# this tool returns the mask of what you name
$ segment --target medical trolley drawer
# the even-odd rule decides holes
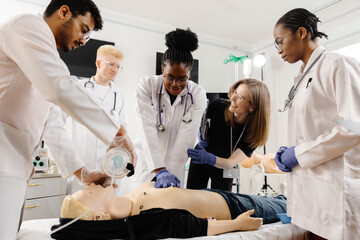
[[[62,180],[61,176],[56,174],[35,174],[33,178],[29,181],[27,189],[23,220],[39,219],[46,218],[56,218],[60,216],[60,212],[62,201],[66,195],[66,181]]]
[[[24,211],[23,220],[39,219],[48,218],[57,218],[60,216],[60,212],[62,200],[65,197],[63,196],[62,195],[60,200],[60,196],[52,196],[54,197],[39,198],[37,199],[27,200],[25,204]]]
[[[26,196],[26,199],[30,199],[42,197],[53,196],[64,194],[66,193],[66,181],[63,181],[59,175],[55,175],[57,176],[48,177],[44,177],[40,178],[36,177],[31,179],[28,184]]]

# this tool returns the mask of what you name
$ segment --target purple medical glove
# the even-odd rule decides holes
[[[294,148],[295,150],[295,146],[288,148],[283,146],[281,147],[280,147],[275,157],[275,161],[279,169],[284,172],[291,172],[293,167],[294,167],[299,164],[298,163],[297,158],[296,159]]]
[[[198,136],[199,144],[204,148],[208,146],[208,140],[209,139],[205,140],[202,139],[200,131],[198,131]]]
[[[192,158],[192,162],[196,164],[204,164],[215,165],[216,163],[216,156],[212,154],[207,152],[200,144],[197,144],[195,148],[196,149],[188,149],[187,152],[189,157]]]
[[[169,172],[165,169],[161,169],[156,175],[156,182],[154,183],[154,187],[157,188],[161,188],[176,187],[180,187],[180,180],[173,174]]]

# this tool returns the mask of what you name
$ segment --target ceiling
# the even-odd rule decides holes
[[[94,0],[101,10],[109,11],[167,24],[176,27],[189,28],[198,33],[212,35],[217,37],[234,41],[236,44],[232,47],[254,51],[272,43],[272,31],[275,23],[282,15],[291,9],[299,7],[305,8],[318,15],[326,30],[326,25],[330,25],[328,31],[334,28],[337,19],[347,17],[360,19],[360,0],[250,0],[147,0]],[[350,31],[360,32],[360,24],[357,24],[358,28]]]

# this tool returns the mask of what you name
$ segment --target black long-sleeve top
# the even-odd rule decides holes
[[[52,238],[60,240],[66,240],[70,239],[75,240],[91,240],[100,239],[104,240],[109,239],[136,239],[143,240],[148,239],[177,238],[186,238],[202,236],[206,236],[208,223],[206,219],[201,219],[196,217],[186,210],[172,209],[161,209],[160,208],[143,211],[138,215],[132,216],[122,219],[95,221],[78,220],[78,221],[51,235]],[[60,224],[52,226],[52,230],[57,228],[72,220],[73,219],[68,219],[60,218]]]
[[[216,156],[224,158],[229,158],[231,155],[230,144],[230,135],[231,127],[226,124],[225,119],[225,110],[230,104],[229,100],[221,99],[217,99],[209,104],[207,111],[207,118],[210,119],[210,126],[208,132],[208,137],[209,141],[208,145],[205,149]],[[250,147],[250,144],[244,141],[246,134],[246,128],[243,134],[235,149],[239,148],[250,158],[255,148]],[[233,149],[244,127],[244,124],[240,125],[236,123],[236,127],[232,131],[232,144],[231,149]]]

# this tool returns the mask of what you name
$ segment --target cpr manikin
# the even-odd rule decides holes
[[[204,218],[199,218],[185,209],[175,209],[181,206],[188,208],[189,206],[183,205],[173,197],[161,199],[165,195],[170,196],[173,192],[168,190],[175,189],[175,195],[183,194],[187,197],[192,196],[198,199],[193,205],[198,206],[200,202],[198,194],[193,191],[186,191],[186,189],[171,188],[158,190],[153,188],[153,183],[149,183],[141,186],[128,196],[124,197],[118,197],[114,196],[114,190],[110,186],[106,189],[98,185],[91,185],[87,189],[81,190],[72,195],[65,198],[62,206],[60,224],[52,227],[52,230],[61,228],[66,223],[88,211],[89,206],[102,199],[105,193],[110,192],[100,205],[81,218],[82,220],[68,227],[63,230],[51,235],[54,239],[69,239],[75,237],[79,239],[145,239],[162,239],[170,237],[176,237],[184,238],[219,234],[232,231],[247,230],[254,230],[260,227],[262,223],[262,219],[249,217],[255,210],[251,210],[238,216],[232,220],[219,220],[215,221]],[[139,208],[139,202],[142,209],[149,208],[153,206],[164,206],[165,209],[155,208],[145,210],[140,214],[129,216],[137,213],[135,209]],[[197,214],[208,215],[205,208],[201,208]],[[222,207],[227,207],[222,198]],[[220,199],[214,199],[217,203]],[[229,216],[229,208],[226,212]],[[132,206],[133,201],[137,202]],[[166,209],[169,207],[173,209]]]
[[[193,190],[173,187],[165,188],[154,188],[154,182],[149,182],[140,186],[124,197],[118,197],[113,195],[114,189],[110,187],[104,188],[102,186],[91,184],[88,188],[79,191],[70,196],[66,197],[63,203],[61,214],[61,218],[73,218],[77,217],[87,209],[90,208],[100,201],[107,192],[109,193],[101,203],[95,208],[94,213],[82,219],[93,220],[117,219],[139,214],[142,211],[155,208],[172,209],[183,209],[188,211],[199,218],[214,218],[218,220],[230,220],[235,219],[244,211],[240,211],[234,207],[236,204],[241,205],[248,210],[255,209],[254,217],[260,216],[264,218],[264,223],[277,221],[276,213],[286,212],[286,201],[284,197],[271,198],[239,194],[218,190]],[[255,229],[261,225],[262,220],[254,218],[249,218],[246,222],[246,230]],[[247,204],[245,199],[252,199],[252,205]],[[225,200],[224,195],[226,195],[234,200]],[[79,206],[82,206],[83,210],[81,212]],[[76,208],[78,212],[73,211]]]

